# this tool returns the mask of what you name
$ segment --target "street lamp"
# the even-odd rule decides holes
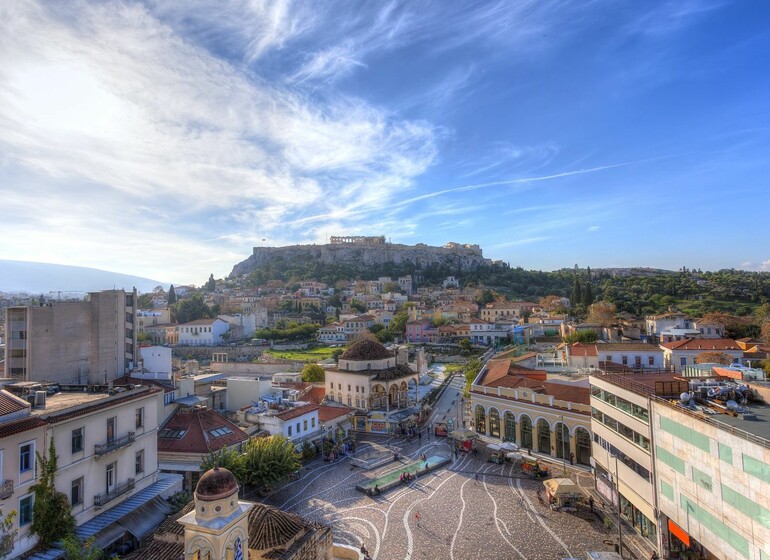
[[[618,459],[616,454],[610,454],[614,458],[615,466],[615,491],[617,498],[617,514],[618,536],[618,551],[622,559],[623,558],[622,535],[621,504],[619,488],[619,482]]]

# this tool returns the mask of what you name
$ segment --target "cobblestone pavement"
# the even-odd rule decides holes
[[[358,547],[363,542],[374,559],[505,559],[550,560],[573,557],[584,557],[587,550],[612,550],[611,546],[602,541],[614,538],[598,519],[587,512],[569,513],[552,511],[542,503],[542,482],[528,479],[511,465],[495,465],[462,453],[451,465],[376,497],[368,497],[355,490],[354,486],[365,478],[393,467],[392,463],[374,471],[366,471],[352,467],[347,459],[332,464],[316,462],[303,472],[301,478],[280,489],[266,501],[271,504],[332,526],[335,541]],[[441,438],[426,438],[409,442],[401,438],[377,438],[377,443],[403,446],[403,455],[416,459],[421,453],[451,456],[448,442]],[[366,445],[366,435],[359,438],[359,448]]]

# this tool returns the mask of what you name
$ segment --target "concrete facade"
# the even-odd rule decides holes
[[[5,358],[7,376],[20,380],[35,381],[50,381],[75,384],[105,384],[128,373],[137,362],[136,328],[136,291],[128,293],[122,290],[108,290],[89,294],[85,301],[71,302],[55,302],[45,307],[11,307],[6,310],[7,340]]]

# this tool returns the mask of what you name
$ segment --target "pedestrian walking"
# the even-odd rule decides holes
[[[595,512],[594,511],[594,500],[592,496],[590,496],[589,499],[589,504],[591,513]]]
[[[422,432],[420,430],[418,433],[418,439],[421,443],[422,436]]]
[[[574,457],[575,457],[573,452],[570,452],[569,457],[570,461],[570,465],[573,465],[574,463]]]
[[[478,485],[479,477],[478,473],[475,473],[474,477],[475,481],[474,484],[477,485]]]
[[[415,513],[416,525],[417,527],[421,527],[420,523],[421,517],[421,516],[418,510]]]

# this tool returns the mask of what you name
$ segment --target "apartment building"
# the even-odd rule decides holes
[[[121,289],[89,293],[84,301],[53,302],[43,307],[11,307],[6,309],[7,342],[5,352],[6,376],[19,380],[34,381],[50,381],[75,384],[105,384],[130,372],[137,360],[136,329],[136,291],[127,293]]]
[[[637,374],[631,375],[598,374],[590,376],[593,443],[592,448],[592,461],[596,474],[596,489],[616,509],[620,506],[620,512],[633,527],[655,547],[659,548],[657,509],[654,476],[654,459],[652,426],[650,420],[650,396],[675,398],[688,389],[688,383],[668,374]]]
[[[56,488],[68,496],[76,524],[76,534],[83,539],[93,537],[97,546],[108,551],[125,543],[134,545],[156,524],[164,519],[169,510],[161,499],[182,489],[182,477],[159,474],[157,455],[158,406],[163,397],[163,389],[153,386],[124,386],[111,391],[105,386],[62,387],[68,389],[52,394],[55,389],[28,382],[18,382],[0,391],[0,408],[9,412],[0,419],[0,446],[3,466],[2,507],[7,503],[19,512],[15,522],[19,531],[14,551],[21,554],[34,546],[36,538],[29,534],[34,498],[31,487],[36,481],[36,452],[46,455],[53,440],[58,460]]]
[[[770,406],[753,404],[747,409],[738,406],[736,417],[730,414],[706,415],[660,399],[653,399],[650,417],[655,431],[655,449],[658,501],[663,552],[672,553],[687,549],[699,551],[707,558],[765,560],[770,558],[770,428]]]

